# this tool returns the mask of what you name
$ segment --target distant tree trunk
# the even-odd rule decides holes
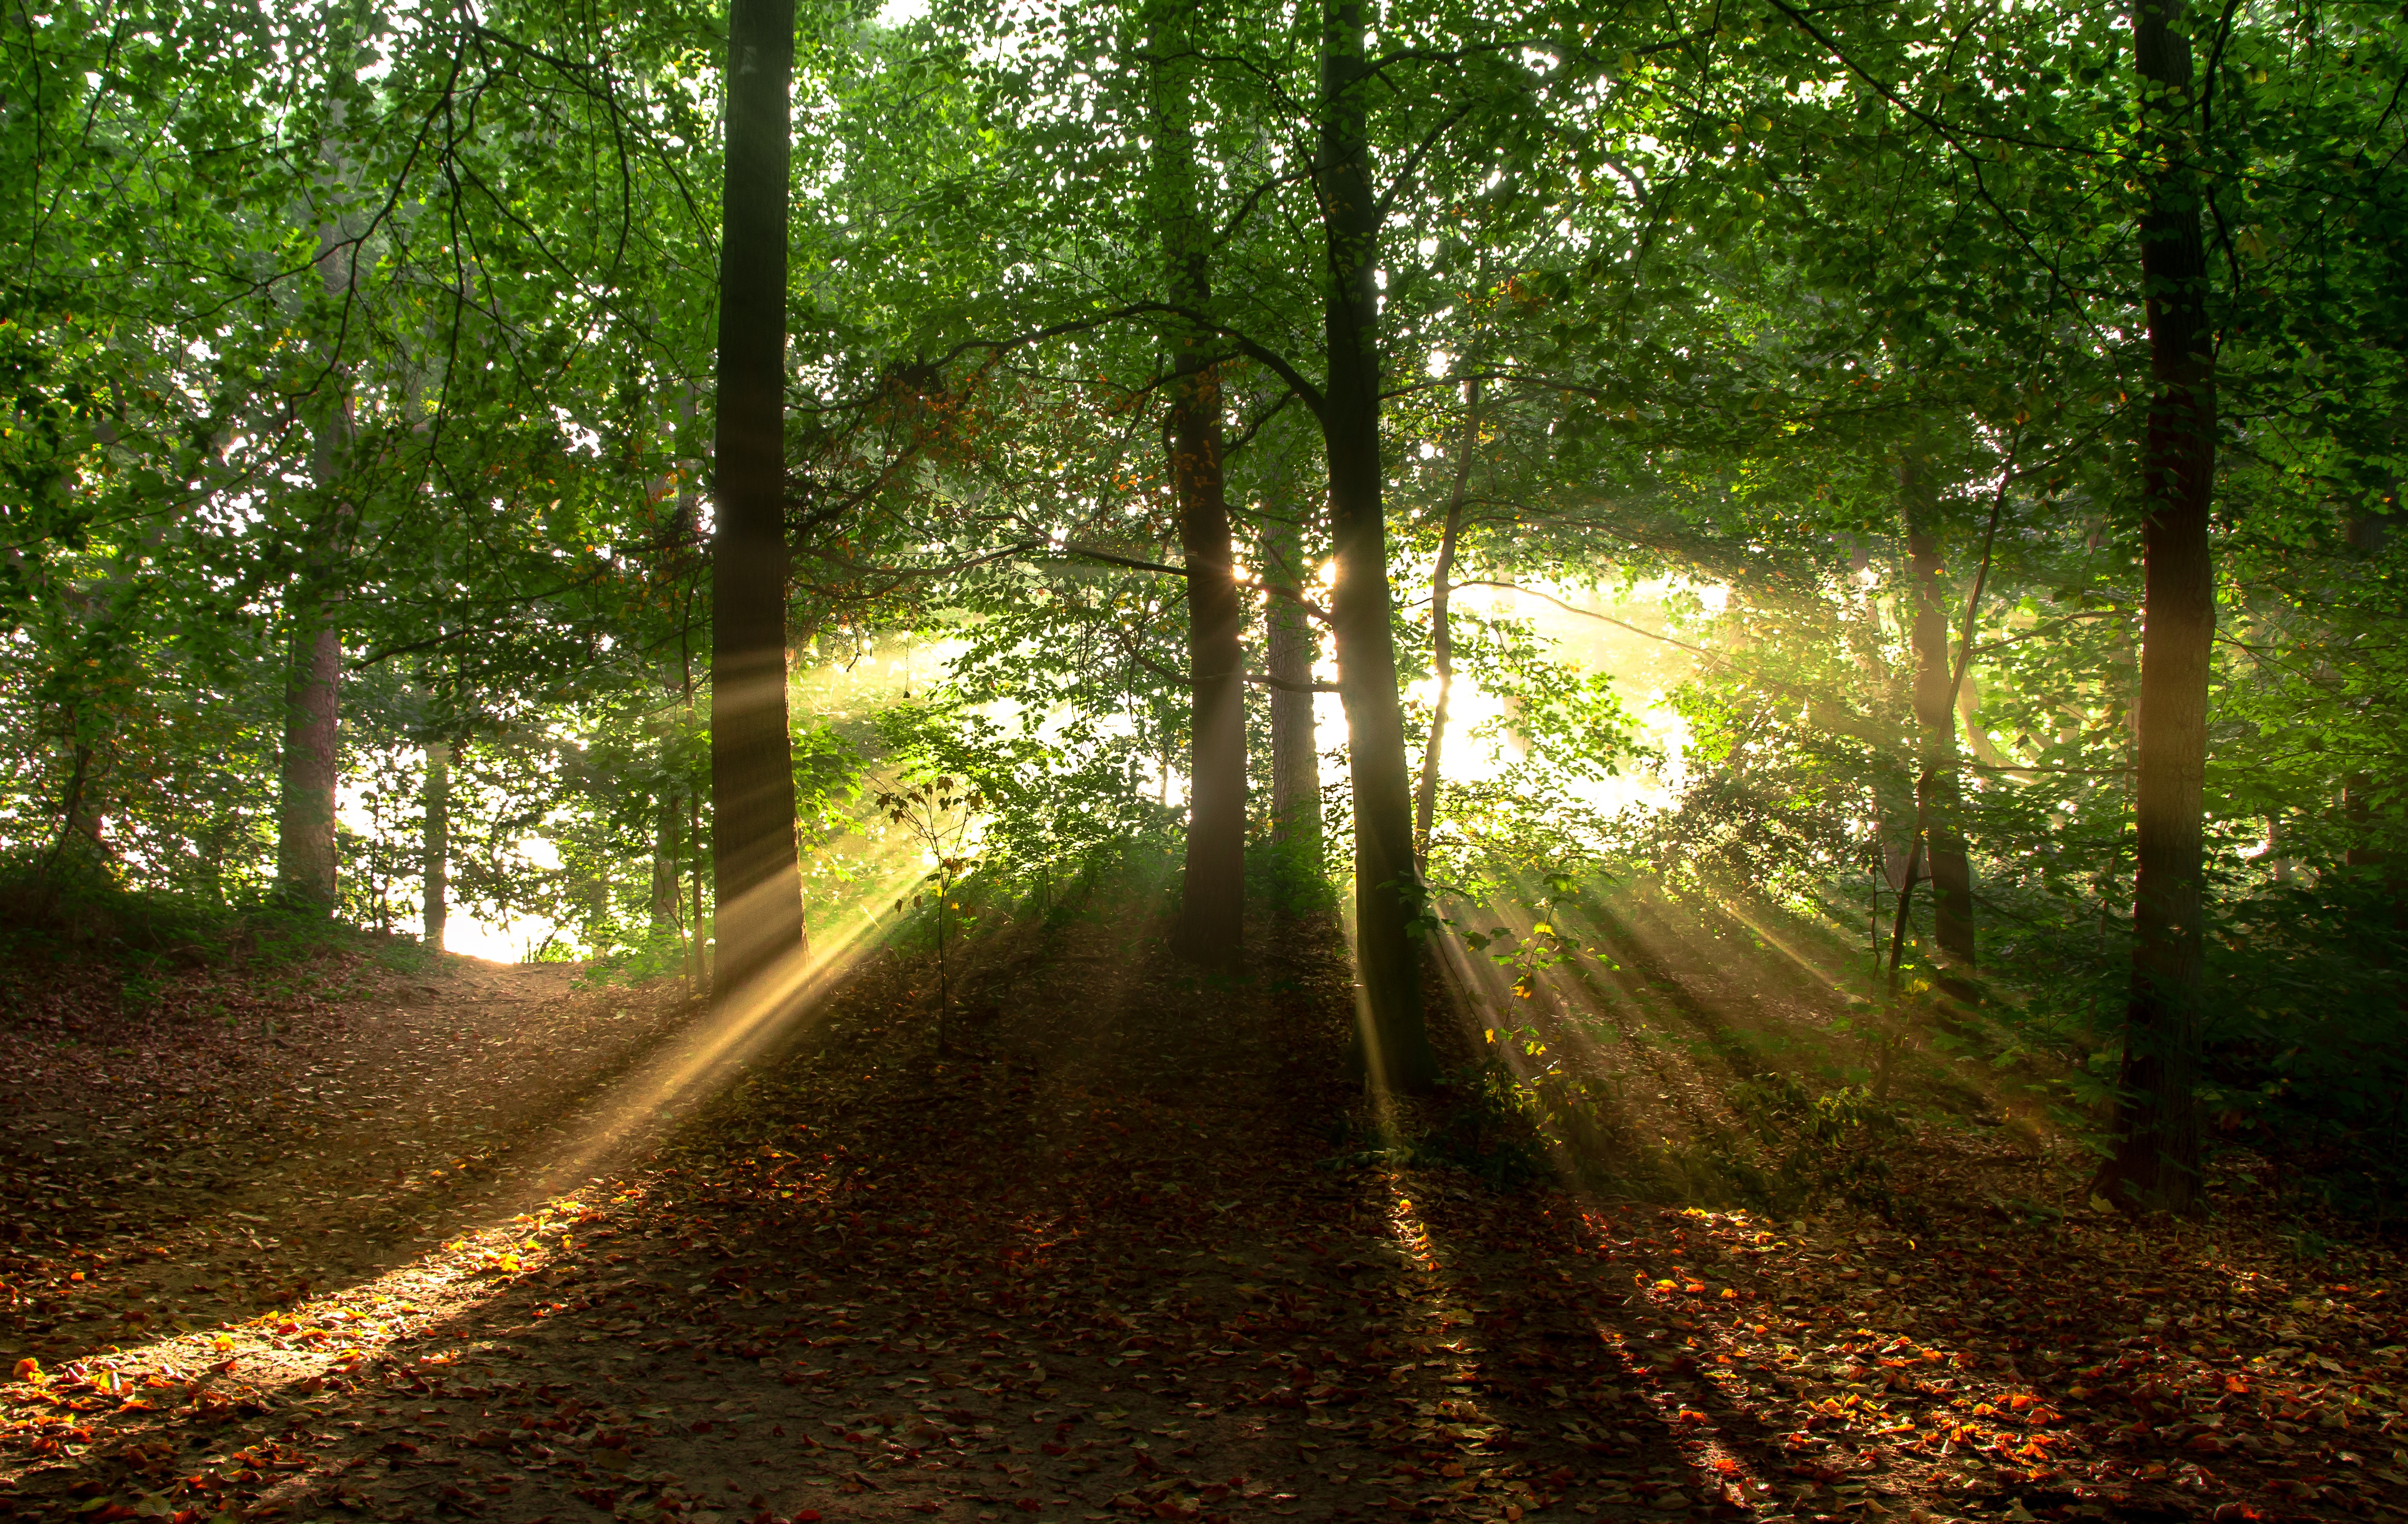
[[[80,832],[80,824],[84,820],[83,800],[92,767],[93,749],[90,742],[77,740],[72,748],[74,762],[64,797],[57,833],[36,880],[40,887],[41,913],[47,914],[55,901],[58,888],[57,868],[68,846]]]
[[[1961,824],[1962,796],[1951,685],[1947,609],[1943,598],[1943,567],[1936,534],[1937,496],[1924,463],[1910,452],[1898,469],[1915,603],[1911,640],[1914,657],[1914,707],[1919,733],[1916,811],[1925,829],[1925,861],[1933,890],[1937,942],[1944,956],[1969,967],[1976,960],[1971,871]]]
[[[786,698],[785,611],[789,554],[784,526],[783,404],[789,153],[789,85],[795,28],[793,0],[730,0],[717,377],[716,476],[718,510],[712,550],[711,747],[715,914],[714,999],[727,1000],[802,956],[804,942]]]
[[[1432,589],[1433,665],[1438,685],[1416,797],[1414,830],[1417,861],[1426,871],[1453,680],[1450,583],[1466,499],[1470,466],[1477,439],[1481,381],[1476,377],[1464,383],[1467,410],[1463,439],[1458,450],[1452,493],[1433,571]]]
[[[2269,870],[2272,882],[2279,885],[2289,885],[2295,878],[2292,861],[2286,853],[2286,833],[2284,829],[2282,813],[2270,812],[2265,817],[2266,827],[2263,851],[2260,859]]]
[[[1368,75],[1363,0],[1325,0],[1317,182],[1330,267],[1326,297],[1327,379],[1323,412],[1337,579],[1331,608],[1342,703],[1347,716],[1355,833],[1356,965],[1363,988],[1362,1056],[1372,1083],[1395,1092],[1426,1092],[1439,1077],[1421,1004],[1418,921],[1425,896],[1413,851],[1412,790],[1394,654],[1383,498],[1378,292],[1374,280],[1380,220],[1368,146]]]
[[[2382,867],[2387,864],[2388,855],[2376,844],[2376,813],[2372,800],[2375,790],[2372,774],[2357,770],[2344,777],[2341,796],[2343,816],[2349,828],[2349,838],[2344,851],[2344,867]]]
[[[2128,1209],[2188,1212],[2199,1206],[2200,1024],[2204,916],[2202,810],[2207,707],[2215,610],[2210,528],[2215,403],[2198,173],[2185,156],[2192,126],[2192,65],[2186,0],[2158,0],[2135,8],[2136,64],[2141,78],[2143,150],[2152,163],[2140,241],[2154,381],[2143,454],[2143,626],[2137,722],[2135,946],[2113,1155],[2100,1173],[2101,1187]]]
[[[1234,579],[1234,556],[1224,487],[1222,393],[1209,356],[1209,331],[1182,333],[1175,352],[1168,439],[1170,472],[1178,501],[1189,613],[1190,793],[1181,912],[1172,944],[1181,956],[1213,966],[1231,966],[1241,957],[1247,796],[1241,604]],[[1158,218],[1168,299],[1174,305],[1200,312],[1210,305],[1210,229],[1200,208],[1192,127],[1194,49],[1189,31],[1193,0],[1170,0],[1158,8],[1153,32],[1154,136],[1160,202]]]
[[[656,805],[650,903],[650,932],[656,941],[680,932],[679,800],[675,792],[665,791]]]
[[[425,946],[439,953],[444,947],[448,913],[449,768],[452,749],[448,743],[436,741],[424,747],[425,768],[423,798],[423,934]]]
[[[1301,846],[1319,841],[1322,802],[1312,677],[1316,641],[1306,612],[1296,599],[1274,596],[1266,600],[1266,669],[1274,682],[1269,696],[1271,744],[1272,828],[1274,841]],[[1270,518],[1262,532],[1265,573],[1268,584],[1301,595],[1304,580],[1302,526],[1299,521]],[[1289,505],[1273,504],[1274,512]]]
[[[687,946],[687,980],[691,998],[700,998],[710,989],[710,970],[704,929],[704,895],[701,847],[703,835],[699,795],[689,792],[685,797],[685,839],[692,866],[686,877],[690,909]]]
[[[1877,868],[1884,886],[1893,894],[1902,889],[1910,856],[1914,812],[1908,782],[1889,765],[1895,755],[1892,737],[1870,728],[1862,736],[1875,747],[1869,789]],[[1876,604],[1868,597],[1861,609],[1862,617],[1847,622],[1850,648],[1863,681],[1869,705],[1877,715],[1885,712],[1895,680],[1882,653],[1882,620]],[[1854,570],[1862,571],[1870,560],[1859,550]]]

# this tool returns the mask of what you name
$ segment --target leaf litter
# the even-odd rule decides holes
[[[2291,1258],[2260,1219],[2145,1231],[2103,1215],[2012,1221],[1963,1178],[2018,1167],[1925,1129],[1899,1144],[1914,1231],[1838,1209],[1786,1220],[1534,1187],[1500,1194],[1462,1171],[1332,1151],[1332,1118],[1358,1136],[1382,1122],[1340,1077],[1351,989],[1326,929],[1255,947],[1250,982],[1197,979],[1138,926],[1028,923],[983,940],[965,978],[972,1055],[931,1060],[932,970],[889,953],[863,960],[782,1048],[740,1066],[694,1114],[661,1115],[641,1076],[709,1020],[673,992],[582,989],[557,968],[497,969],[457,958],[421,981],[332,958],[310,991],[170,989],[137,1021],[73,980],[20,997],[0,1071],[13,1111],[5,1163],[8,1384],[0,1393],[0,1517],[657,1520],[1372,1518],[2260,1519],[2397,1517],[2408,1482],[2397,1385],[2408,1375],[2393,1260]],[[216,1018],[230,996],[274,1004],[277,1026]],[[1384,1118],[1409,1134],[1440,1121],[1410,1104]]]

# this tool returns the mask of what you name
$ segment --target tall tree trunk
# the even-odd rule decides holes
[[[1181,912],[1172,944],[1181,956],[1210,966],[1231,967],[1241,957],[1247,796],[1241,603],[1238,593],[1224,478],[1222,402],[1218,380],[1209,359],[1210,332],[1197,329],[1180,334],[1174,361],[1168,435],[1170,473],[1179,506],[1189,615],[1190,793]],[[1199,204],[1193,130],[1195,56],[1190,29],[1192,0],[1166,0],[1153,25],[1153,108],[1162,252],[1169,303],[1199,312],[1210,307],[1210,232]]]
[[[1266,600],[1266,669],[1272,682],[1269,697],[1271,753],[1272,829],[1274,841],[1317,855],[1322,803],[1312,678],[1316,640],[1304,610],[1297,600],[1273,595]],[[1285,501],[1273,501],[1263,530],[1265,574],[1269,586],[1300,594],[1305,581],[1301,519],[1272,516],[1291,508]]]
[[[313,482],[328,502],[294,591],[280,777],[278,892],[301,904],[331,913],[337,900],[337,793],[339,777],[340,587],[334,569],[347,544],[352,507],[336,496],[346,471],[353,424],[348,376],[337,354],[329,357],[324,382],[332,390],[313,428],[310,460]],[[354,288],[357,253],[337,219],[319,225],[317,266],[323,290],[330,298],[346,297]],[[341,101],[333,117],[339,125]]]
[[[1478,438],[1478,415],[1481,383],[1475,377],[1465,383],[1467,411],[1462,443],[1459,447],[1452,492],[1433,571],[1432,613],[1433,665],[1438,687],[1415,800],[1414,837],[1417,861],[1426,871],[1452,686],[1453,672],[1450,608],[1451,578],[1465,505],[1470,464]]]
[[[2200,1024],[2204,915],[2202,805],[2208,692],[2215,608],[2209,520],[2213,487],[2214,400],[2199,174],[2186,157],[2193,115],[2192,64],[2186,0],[2157,0],[2135,7],[2136,65],[2141,77],[2143,149],[2149,161],[2149,202],[2139,229],[2154,381],[2143,455],[2143,626],[2137,722],[2135,944],[2113,1153],[2100,1175],[2112,1199],[2130,1209],[2189,1212],[2199,1205]]]
[[[1395,663],[1383,502],[1378,299],[1374,278],[1380,215],[1372,185],[1368,134],[1368,75],[1363,0],[1325,0],[1320,136],[1316,170],[1330,266],[1326,299],[1327,376],[1323,415],[1337,578],[1331,608],[1342,703],[1347,718],[1355,835],[1355,953],[1362,987],[1361,1053],[1372,1083],[1394,1091],[1422,1092],[1435,1085],[1438,1071],[1422,1008],[1419,960],[1424,891],[1413,852],[1412,791]]]
[[[423,804],[423,934],[425,946],[437,952],[443,950],[448,914],[449,771],[452,749],[448,743],[438,741],[426,744]]]
[[[716,952],[712,990],[723,1002],[800,962],[804,947],[786,687],[785,607],[789,555],[784,525],[783,401],[789,153],[789,90],[795,26],[793,0],[730,0],[717,376],[716,477],[718,510],[712,548],[711,751]]]
[[[1919,733],[1916,815],[1924,824],[1925,863],[1933,889],[1937,942],[1945,956],[1969,967],[1976,960],[1971,870],[1962,831],[1962,793],[1951,688],[1947,611],[1943,593],[1943,567],[1936,534],[1937,500],[1931,479],[1922,460],[1911,452],[1899,464],[1899,478],[1915,602],[1911,639],[1914,657],[1914,707]]]

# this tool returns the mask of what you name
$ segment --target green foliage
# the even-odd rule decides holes
[[[1415,1165],[1451,1167],[1468,1172],[1495,1188],[1512,1190],[1547,1177],[1553,1172],[1533,1114],[1538,1109],[1528,1089],[1503,1063],[1492,1058],[1462,1066],[1445,1075],[1440,1094],[1444,1118],[1414,1142],[1411,1157]]]
[[[1729,1098],[1742,1129],[1708,1143],[1705,1157],[1747,1204],[1784,1215],[1830,1201],[1845,1201],[1893,1217],[1900,1207],[1886,1186],[1891,1170],[1884,1152],[1905,1129],[1902,1116],[1879,1103],[1866,1085],[1842,1086],[1813,1096],[1793,1075],[1774,1073],[1734,1086]]]
[[[1925,762],[1903,476],[1921,482],[1947,652],[1967,657],[1942,812],[1969,842],[1988,998],[1939,1037],[2043,1090],[2086,1129],[2116,1084],[2130,961],[2143,408],[2153,390],[2136,222],[2156,174],[2123,15],[1984,6],[1744,10],[1681,3],[1513,13],[1390,5],[1363,119],[1383,194],[1379,358],[1396,636],[1406,684],[1433,670],[1429,579],[1452,525],[1455,671],[1505,713],[1445,738],[1427,859],[1433,920],[1518,905],[1552,929],[1584,886],[1644,876],[1677,894],[1745,896],[1853,937],[1896,905]],[[420,914],[426,746],[451,748],[451,895],[459,908],[624,977],[700,969],[710,916],[709,517],[721,21],[715,7],[153,3],[27,11],[0,57],[0,861],[35,899],[161,946],[266,913],[294,648],[324,617],[342,639],[343,917],[405,932]],[[1228,507],[1250,578],[1266,531],[1298,524],[1309,604],[1330,545],[1313,412],[1327,381],[1319,187],[1301,151],[1324,126],[1315,16],[1232,6],[1181,15],[1191,48],[1162,57],[1156,11],[969,1],[890,29],[849,5],[801,11],[787,451],[796,693],[825,670],[941,643],[941,669],[800,719],[791,739],[814,933],[891,899],[896,801],[940,777],[982,801],[976,838],[936,852],[941,934],[956,891],[1075,906],[1081,887],[1176,855],[1188,717],[1183,546],[1158,425],[1167,367],[1201,345],[1226,399]],[[2400,499],[2408,296],[2398,9],[2351,1],[2314,11],[2194,7],[2187,137],[2208,234],[2218,407],[2216,654],[2203,812],[2214,907],[2201,1011],[2217,1139],[2315,1172],[2348,1202],[2399,1198],[2401,882],[2408,849]],[[1776,1198],[1878,1189],[1850,1173],[1879,1116],[1771,1089],[1745,1097],[1749,1130],[1684,1178]],[[1335,754],[1319,827],[1249,843],[1249,893],[1285,914],[1328,909],[1352,865],[1353,800]],[[1528,611],[1611,586],[1643,603],[1674,725],[1669,751],[1650,743],[1632,663],[1584,657]],[[1455,1082],[1492,1143],[1508,1111],[1576,1134],[1607,1113],[1561,1072],[1536,1072],[1509,1107],[1487,1072]],[[1163,302],[1162,197],[1181,189],[1214,237],[1201,310]],[[1494,946],[1524,992],[1566,975],[1563,940],[1537,930]],[[1193,186],[1162,180],[1149,147],[1166,107],[1196,122]],[[1927,906],[1908,922],[1906,985],[1971,987],[1933,949]],[[1644,770],[1667,780],[1669,807],[1604,808],[1605,786]],[[1464,594],[1511,584],[1536,598],[1484,613]]]

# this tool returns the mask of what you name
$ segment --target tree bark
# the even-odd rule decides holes
[[[1189,616],[1190,792],[1181,911],[1172,943],[1179,956],[1213,967],[1232,967],[1241,959],[1247,795],[1241,603],[1235,581],[1233,546],[1225,493],[1222,397],[1204,331],[1176,334],[1168,435],[1169,470],[1179,506]],[[1199,205],[1194,138],[1194,47],[1190,34],[1192,0],[1170,0],[1158,9],[1153,30],[1153,108],[1162,252],[1168,299],[1175,306],[1200,311],[1210,307],[1210,230]]]
[[[339,774],[338,693],[341,655],[339,634],[327,612],[333,597],[305,585],[300,620],[293,638],[286,695],[280,782],[278,881],[280,893],[311,910],[332,913],[337,897],[337,789]]]
[[[2200,1202],[2200,998],[2203,964],[2202,805],[2208,692],[2215,608],[2210,525],[2215,405],[2197,170],[2185,157],[2193,110],[2191,53],[2185,0],[2157,0],[2136,7],[2134,22],[2143,151],[2149,160],[2149,204],[2139,228],[2154,382],[2143,453],[2143,626],[2137,719],[2135,942],[2113,1155],[2100,1172],[2101,1188],[2128,1210],[2193,1211]]]
[[[1943,601],[1943,568],[1936,533],[1937,499],[1930,477],[1922,461],[1911,453],[1899,464],[1899,478],[1915,603],[1910,640],[1914,655],[1914,707],[1919,734],[1916,812],[1924,826],[1925,867],[1933,889],[1936,940],[1944,956],[1969,967],[1976,961],[1971,870],[1962,831],[1962,788],[1958,762],[1948,645],[1949,614]]]
[[[730,0],[717,374],[716,521],[712,548],[711,749],[716,950],[712,984],[713,998],[724,1003],[750,991],[766,997],[772,975],[797,972],[804,944],[786,695],[785,613],[789,554],[784,525],[783,402],[793,0]]]
[[[342,595],[333,568],[345,549],[352,508],[335,496],[347,468],[353,424],[348,376],[337,354],[330,356],[324,381],[333,391],[313,428],[310,456],[313,483],[330,500],[293,597],[293,637],[288,673],[280,776],[278,893],[307,907],[331,914],[337,902],[337,790],[339,779],[339,694],[341,650],[337,611]],[[353,289],[357,250],[347,243],[342,223],[337,220],[320,223],[316,262],[322,288],[330,298],[347,296]],[[333,117],[340,124],[340,101]]]
[[[1322,802],[1312,677],[1316,641],[1306,612],[1295,600],[1274,596],[1266,599],[1266,669],[1273,683],[1269,697],[1271,741],[1272,831],[1274,841],[1317,856]],[[1263,534],[1264,574],[1270,586],[1301,592],[1304,582],[1303,534],[1300,519],[1267,518]],[[1269,508],[1274,514],[1291,505],[1275,501]]]
[[[448,914],[449,769],[452,749],[448,742],[429,742],[424,749],[425,771],[423,794],[423,935],[425,947],[437,952],[443,950]]]
[[[1342,704],[1347,717],[1355,837],[1355,952],[1361,988],[1360,1051],[1371,1083],[1395,1092],[1424,1092],[1435,1085],[1438,1071],[1422,1009],[1419,963],[1424,890],[1413,852],[1412,794],[1394,654],[1383,501],[1378,298],[1375,281],[1380,216],[1371,180],[1367,100],[1369,90],[1363,0],[1325,0],[1317,180],[1330,267],[1326,297],[1327,378],[1323,412],[1337,579],[1331,609]]]
[[[1453,677],[1450,584],[1466,498],[1470,464],[1478,438],[1478,416],[1481,384],[1476,377],[1465,382],[1467,411],[1449,506],[1443,524],[1432,578],[1432,654],[1438,686],[1415,800],[1414,838],[1417,862],[1426,872],[1444,736],[1448,719]]]
[[[680,804],[675,792],[664,792],[656,805],[650,903],[650,933],[655,941],[681,934],[679,897],[681,875],[679,857]]]

